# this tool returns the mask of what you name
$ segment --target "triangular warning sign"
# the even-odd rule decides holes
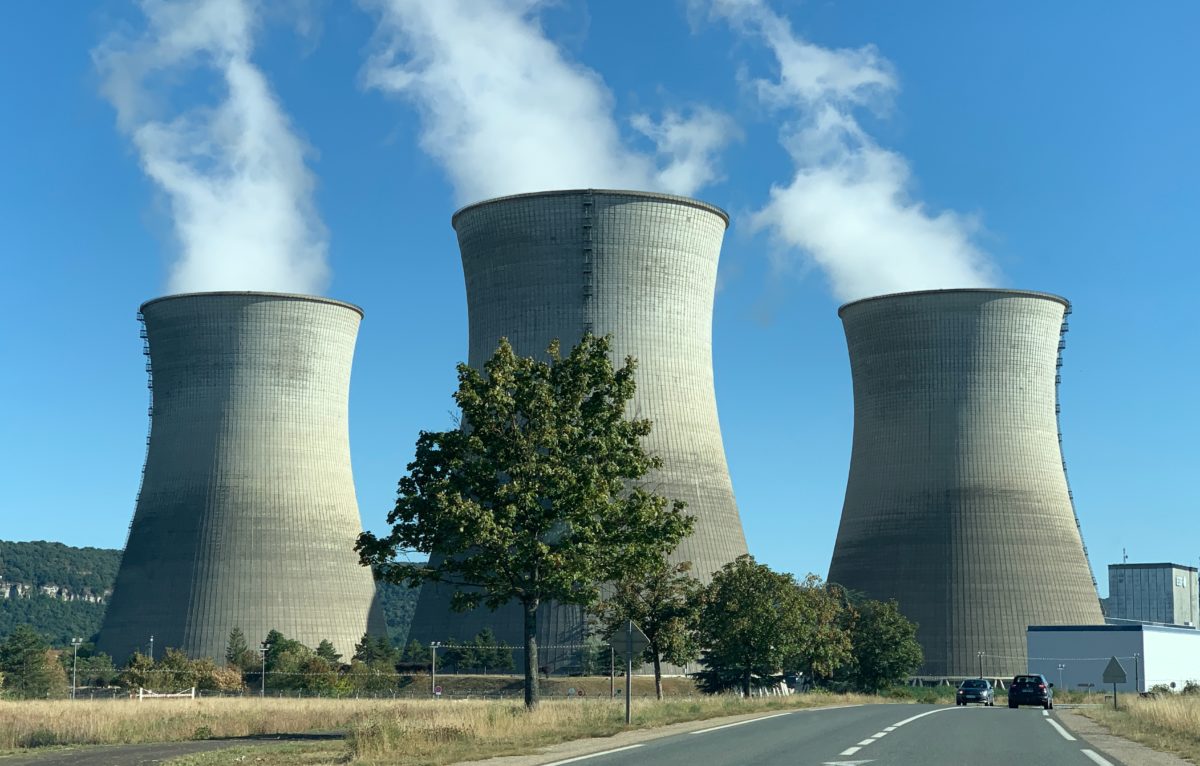
[[[1126,683],[1127,679],[1126,673],[1123,667],[1114,655],[1110,660],[1103,673],[1102,679],[1103,683],[1115,683],[1117,684]]]

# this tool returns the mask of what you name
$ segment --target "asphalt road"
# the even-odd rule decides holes
[[[664,766],[823,766],[833,764],[887,766],[1014,766],[1128,766],[1064,730],[1055,719],[1055,712],[1031,708],[934,706],[930,705],[869,705],[796,711],[659,739],[618,750],[554,762],[584,766],[623,766],[641,764]]]

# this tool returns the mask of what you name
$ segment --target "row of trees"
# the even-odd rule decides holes
[[[459,428],[420,434],[407,473],[400,479],[388,535],[362,534],[356,546],[363,564],[372,568],[378,580],[414,587],[429,581],[456,586],[452,606],[460,610],[520,603],[524,616],[525,703],[531,709],[539,703],[537,609],[545,601],[578,606],[597,615],[600,633],[612,637],[629,619],[637,623],[651,643],[644,659],[653,663],[660,697],[662,663],[686,664],[704,647],[702,682],[712,691],[738,687],[748,692],[754,678],[800,669],[810,677],[875,688],[907,673],[921,661],[913,627],[892,604],[859,601],[811,576],[802,583],[744,557],[716,573],[710,586],[701,588],[684,565],[668,566],[667,557],[695,526],[683,503],[653,493],[641,482],[663,464],[659,457],[645,453],[641,443],[653,428],[650,420],[628,417],[626,409],[635,392],[636,361],[630,356],[616,369],[610,358],[611,338],[587,335],[564,357],[556,340],[541,359],[518,356],[505,338],[481,371],[460,363],[455,401],[461,413]],[[892,641],[883,653],[871,634],[884,630]],[[428,562],[404,561],[413,551],[428,555]],[[602,599],[601,583],[609,583],[614,592]]]

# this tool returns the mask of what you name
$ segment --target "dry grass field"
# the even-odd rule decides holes
[[[1131,695],[1120,695],[1119,700],[1120,709],[1114,710],[1109,706],[1082,708],[1078,711],[1108,728],[1112,734],[1135,741],[1161,751],[1170,752],[1196,763],[1200,763],[1200,696],[1168,695],[1154,699],[1138,698]]]
[[[621,702],[596,698],[548,700],[530,715],[517,700],[392,700],[234,699],[79,702],[0,702],[0,751],[52,745],[136,743],[340,730],[348,733],[345,742],[319,742],[255,748],[253,761],[259,764],[385,763],[406,765],[451,763],[470,758],[529,752],[546,745],[578,738],[608,736],[625,729]],[[646,728],[670,723],[784,708],[827,706],[879,700],[875,698],[846,695],[807,694],[764,698],[710,697],[676,698],[666,700],[634,699],[634,728]],[[226,751],[184,758],[186,764],[228,763],[233,753]]]

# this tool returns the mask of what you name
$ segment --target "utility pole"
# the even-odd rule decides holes
[[[77,666],[77,657],[78,647],[83,643],[82,638],[72,638],[71,642],[73,649],[72,676],[72,684],[71,699],[76,699],[77,679],[77,674],[76,670]]]
[[[633,625],[632,620],[627,620],[626,639],[626,668],[625,691],[625,724],[630,726],[631,722],[632,663],[633,647]]]
[[[153,663],[154,657],[154,636],[152,633],[149,638],[149,658]]]
[[[610,700],[615,696],[615,649],[610,641]]]
[[[985,652],[981,650],[977,651],[977,655],[979,666],[979,678],[983,678],[983,659]]]
[[[262,663],[262,675],[260,689],[260,697],[265,698],[266,683],[267,679],[266,668],[266,660],[269,647],[268,642],[264,640],[261,644],[260,650]]]
[[[1062,662],[1057,665],[1059,673],[1059,683],[1060,691],[1062,691],[1063,683],[1063,673],[1065,666]]]
[[[436,698],[437,694],[436,671],[436,655],[437,649],[441,646],[440,642],[435,641],[430,643],[431,653],[431,697]]]

